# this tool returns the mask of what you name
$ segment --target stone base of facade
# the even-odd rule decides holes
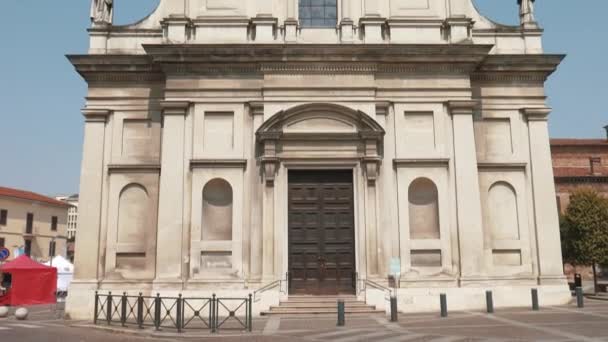
[[[566,305],[572,301],[572,295],[566,283],[561,285],[516,286],[457,287],[453,288],[417,288],[397,289],[398,307],[401,313],[440,312],[440,294],[446,294],[449,311],[482,311],[486,309],[486,291],[492,291],[493,295],[494,307],[498,309],[503,308],[532,307],[531,291],[533,288],[538,289],[540,307]],[[374,290],[367,290],[366,295],[366,302],[379,308],[389,310],[389,304],[384,291]]]
[[[541,285],[535,286],[533,282],[517,281],[509,285],[505,283],[500,284],[458,287],[430,285],[433,287],[422,287],[420,283],[414,287],[396,289],[399,311],[403,313],[430,312],[440,312],[440,294],[446,294],[449,311],[481,311],[486,309],[486,291],[492,291],[495,308],[532,307],[531,292],[533,288],[538,289],[539,300],[541,306],[551,306],[566,305],[573,300],[567,283]],[[137,295],[141,292],[145,296],[155,296],[158,292],[164,297],[176,297],[179,293],[186,297],[211,297],[214,293],[217,297],[246,298],[256,290],[242,284],[217,284],[176,284],[172,289],[165,285],[159,288],[152,282],[104,282],[100,284],[94,282],[78,281],[71,284],[66,306],[66,315],[69,319],[80,320],[93,320],[95,290],[105,295],[111,290],[116,296],[126,292],[130,295]],[[286,299],[287,295],[276,288],[254,296],[253,314],[258,317],[260,312],[268,310],[270,306],[278,305],[280,301]],[[386,310],[388,315],[390,308],[386,291],[368,288],[364,293],[359,294],[358,298],[382,310]]]

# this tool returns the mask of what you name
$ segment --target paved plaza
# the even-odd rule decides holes
[[[481,312],[450,312],[448,318],[440,318],[438,313],[400,315],[398,323],[390,323],[384,315],[367,315],[347,316],[346,327],[336,327],[336,317],[326,316],[273,317],[254,319],[254,332],[248,333],[236,330],[226,330],[213,335],[205,331],[190,331],[180,334],[170,331],[155,332],[149,329],[123,328],[117,325],[110,326],[102,325],[94,326],[87,322],[62,321],[52,307],[33,309],[29,320],[20,323],[12,318],[0,319],[0,341],[58,341],[62,342],[83,341],[134,341],[143,340],[166,341],[192,341],[196,340],[215,341],[306,341],[310,342],[321,341],[347,342],[366,341],[398,342],[403,341],[453,342],[470,341],[491,341],[495,342],[518,341],[608,341],[608,302],[586,300],[584,309],[578,309],[574,304],[562,307],[543,307],[538,313],[528,309],[502,309],[491,315]]]

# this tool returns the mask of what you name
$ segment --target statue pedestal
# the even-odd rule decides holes
[[[89,34],[90,38],[90,42],[89,53],[92,54],[105,54],[107,51],[107,43],[109,35],[109,25],[103,25],[95,24],[92,28],[88,29]]]
[[[275,34],[278,20],[270,15],[259,14],[259,15],[251,19],[251,21],[254,31],[254,41],[257,42],[264,43],[273,42],[275,39]]]

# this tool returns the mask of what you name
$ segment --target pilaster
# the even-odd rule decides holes
[[[161,21],[164,33],[164,37],[165,43],[186,43],[189,38],[189,32],[191,24],[191,20],[183,15],[179,16],[171,16]]]
[[[184,226],[183,207],[185,151],[184,141],[185,119],[190,106],[190,102],[164,101],[161,105],[163,117],[162,145],[161,150],[161,170],[158,213],[156,278],[155,283],[159,285],[166,283],[181,283],[184,272],[184,261],[182,257],[183,242],[182,238]]]
[[[79,246],[75,252],[75,272],[74,277],[76,281],[94,282],[99,280],[101,270],[99,262],[101,253],[99,244],[101,227],[102,197],[102,187],[104,175],[104,154],[106,123],[112,111],[105,109],[92,109],[86,108],[82,110],[85,119],[83,154],[80,183],[80,202],[78,220],[80,228],[76,238]]]
[[[551,108],[524,108],[521,110],[528,122],[528,128],[534,210],[534,218],[536,229],[536,237],[538,254],[539,276],[540,284],[564,283],[565,279],[563,272],[561,245],[558,214],[552,165],[547,120]]]
[[[456,185],[457,221],[460,255],[460,267],[461,283],[486,275],[486,269],[484,251],[482,216],[478,170],[473,122],[474,107],[478,104],[474,101],[448,101],[447,106],[452,117],[454,154],[453,153]]]
[[[278,20],[270,14],[258,14],[256,17],[251,19],[252,27],[254,31],[254,41],[258,43],[264,43],[273,42],[275,39]]]
[[[449,31],[449,41],[451,44],[464,43],[472,43],[472,37],[471,35],[474,22],[471,18],[463,17],[452,17],[445,20],[445,26]]]
[[[298,22],[295,18],[289,18],[284,21],[284,41],[287,43],[293,43],[297,42]]]
[[[367,15],[364,17],[360,18],[359,25],[363,32],[363,39],[364,43],[369,44],[375,44],[384,42],[384,36],[383,32],[386,19],[381,17],[378,15]]]

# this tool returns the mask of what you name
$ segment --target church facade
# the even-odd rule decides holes
[[[532,0],[519,1],[522,24],[518,26],[499,25],[481,15],[470,0],[162,0],[153,14],[130,26],[112,25],[113,2],[100,0],[93,3],[89,54],[67,56],[88,85],[80,195],[75,277],[66,308],[72,318],[91,317],[94,290],[173,294],[247,294],[265,287],[253,309],[259,312],[289,295],[353,294],[383,308],[386,287],[394,287],[402,311],[437,310],[439,293],[447,293],[452,310],[482,308],[486,290],[493,290],[497,306],[528,306],[530,289],[538,287],[543,305],[566,303],[571,298],[563,272],[547,123],[549,113],[543,84],[564,57],[542,52],[542,30],[535,20]]]

